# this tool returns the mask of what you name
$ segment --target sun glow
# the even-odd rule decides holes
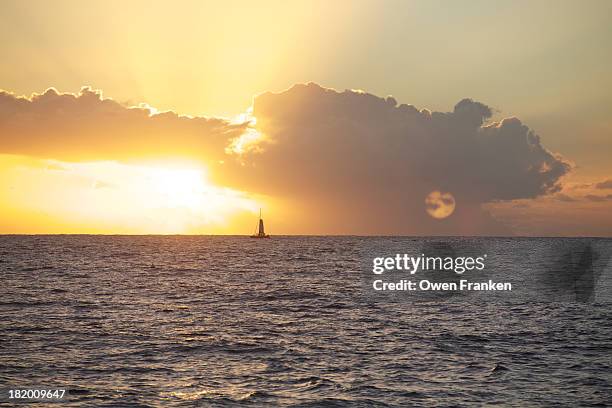
[[[232,140],[231,144],[226,148],[226,153],[231,154],[236,154],[241,155],[246,153],[250,151],[257,151],[258,147],[258,143],[263,139],[263,135],[258,131],[254,128],[248,128],[242,135]]]
[[[0,230],[11,227],[10,219],[15,216],[32,220],[29,225],[21,224],[21,233],[57,232],[84,233],[129,233],[133,234],[164,233],[237,233],[245,229],[240,223],[248,219],[248,231],[253,218],[261,204],[248,194],[227,188],[216,187],[208,181],[206,169],[200,166],[162,165],[140,165],[105,162],[71,163],[23,158],[18,156],[0,156],[0,167],[5,177],[0,182],[1,205]]]
[[[233,139],[229,145],[224,151],[228,154],[233,154],[242,155],[251,151],[257,151],[260,147],[257,145],[265,139],[263,134],[256,129],[257,118],[252,115],[252,108],[250,108],[245,112],[236,116],[232,121],[232,123],[239,124],[248,124],[248,126],[240,136]]]
[[[207,187],[204,180],[202,171],[190,169],[178,169],[148,168],[143,171],[151,181],[152,189],[155,194],[163,201],[166,206],[174,208],[181,207],[186,207],[192,209],[203,208],[206,204],[205,200]]]

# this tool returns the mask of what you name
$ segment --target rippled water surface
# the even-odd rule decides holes
[[[520,406],[604,406],[612,403],[612,318],[610,298],[610,240],[421,238],[292,237],[255,240],[241,237],[133,236],[0,236],[1,295],[0,300],[0,387],[57,386],[70,390],[70,396],[60,405],[85,407],[128,406],[454,406],[496,404]],[[473,251],[490,254],[487,267],[493,275],[514,282],[513,294],[424,296],[372,294],[367,288],[370,274],[366,266],[381,248],[404,247],[404,252]]]

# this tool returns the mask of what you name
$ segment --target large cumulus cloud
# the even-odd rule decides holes
[[[250,188],[273,195],[294,198],[293,204],[302,210],[317,212],[321,228],[334,224],[340,230],[392,233],[505,233],[504,229],[481,210],[480,204],[493,201],[535,197],[558,191],[560,178],[570,170],[569,162],[543,148],[539,137],[517,118],[509,118],[496,123],[487,123],[493,113],[486,105],[467,99],[460,101],[451,112],[433,112],[398,103],[391,97],[383,98],[357,91],[339,92],[312,84],[295,86],[283,93],[265,93],[254,99],[253,114],[257,119],[257,128],[265,137],[257,150],[243,156],[241,166],[225,164],[223,178],[234,185]],[[443,221],[430,219],[424,212],[424,200],[427,194],[435,190],[453,193],[457,202],[455,215]]]

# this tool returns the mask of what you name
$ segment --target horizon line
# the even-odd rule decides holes
[[[561,239],[577,238],[612,239],[612,235],[608,236],[578,235],[570,235],[566,236],[562,235],[434,235],[413,235],[391,234],[282,234],[274,235],[270,234],[271,238],[278,237],[345,237],[368,238],[468,238],[563,238]],[[181,236],[190,237],[240,237],[249,238],[251,235],[241,234],[193,234],[173,233],[169,234],[157,233],[146,234],[102,233],[0,233],[0,237],[23,236],[92,236],[115,237],[121,236],[132,237],[166,237],[177,237]]]

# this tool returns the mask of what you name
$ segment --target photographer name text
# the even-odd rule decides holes
[[[417,257],[406,254],[397,254],[391,257],[377,257],[372,260],[372,274],[379,275],[389,271],[400,271],[413,275],[421,270],[431,273],[442,272],[453,272],[458,275],[462,275],[465,271],[481,271],[485,269],[486,254],[478,257],[434,257],[422,255]],[[393,281],[389,281],[382,279],[376,279],[372,282],[372,286],[375,291],[512,291],[512,284],[508,282],[496,282],[492,280],[480,281],[471,281],[467,279],[453,280],[441,282],[436,279],[422,279],[418,280],[408,279],[401,279]]]

